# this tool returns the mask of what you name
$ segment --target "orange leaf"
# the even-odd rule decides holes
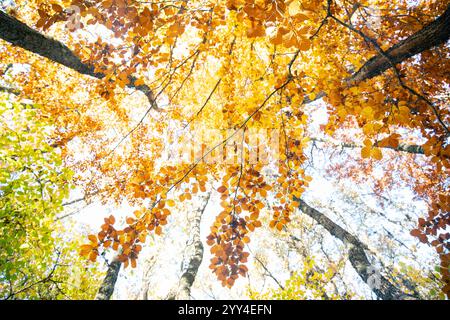
[[[97,253],[96,251],[91,251],[89,255],[89,259],[90,261],[95,262],[98,254]]]
[[[80,250],[80,255],[85,256],[87,256],[90,252],[92,250],[92,246],[88,244],[84,244],[86,245],[81,245]]]

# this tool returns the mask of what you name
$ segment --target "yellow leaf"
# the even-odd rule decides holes
[[[370,158],[371,152],[371,147],[365,147],[361,149],[361,154],[362,158]]]
[[[170,199],[166,201],[167,205],[170,207],[174,207],[175,205],[175,201],[171,199]]]
[[[301,10],[300,5],[300,1],[296,0],[292,1],[288,8],[288,12],[290,16],[294,16],[299,13],[300,13]]]
[[[368,124],[364,125],[363,130],[364,134],[368,135],[372,133],[374,131],[373,124],[371,123],[366,123]]]
[[[371,156],[377,160],[381,160],[383,156],[382,157],[382,153],[380,149],[381,148],[373,148],[371,151]]]
[[[373,111],[371,107],[368,106],[366,107],[361,111],[363,112],[361,112],[365,119],[366,118],[368,120],[372,120],[373,118]]]

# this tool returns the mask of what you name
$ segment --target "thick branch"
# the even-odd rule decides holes
[[[15,18],[1,11],[0,12],[0,38],[14,45],[47,58],[54,62],[58,63],[82,74],[91,76],[100,79],[104,78],[104,74],[100,72],[95,72],[94,66],[81,61],[79,57],[72,52],[67,46],[56,40],[50,38],[29,27]],[[152,90],[146,85],[135,86],[136,78],[130,75],[128,87],[138,90],[144,93],[153,107],[157,109]]]
[[[369,60],[356,72],[345,81],[349,87],[356,86],[361,82],[372,78],[382,73],[392,67],[392,63],[397,64],[417,54],[447,42],[450,36],[450,4],[442,15],[419,31],[393,46],[384,53],[391,59],[387,59],[381,54],[376,55]],[[302,104],[308,104],[326,96],[325,92],[321,91],[312,99],[306,96]]]
[[[348,246],[349,246],[349,259],[352,265],[363,281],[369,284],[371,275],[370,272],[372,266],[367,257],[365,250],[368,250],[367,246],[354,236],[317,210],[311,207],[301,199],[295,198],[296,202],[300,203],[299,208],[303,213],[309,216],[328,231],[332,235],[340,240]],[[403,292],[391,283],[386,278],[379,274],[379,286],[371,286],[372,291],[379,297],[385,300],[394,300],[413,299],[415,298]]]
[[[5,92],[10,94],[19,95],[20,93],[20,91],[14,88],[7,87],[1,86],[0,87],[0,92]]]
[[[381,54],[376,55],[369,60],[355,73],[351,77],[347,79],[347,82],[350,86],[355,85],[364,80],[372,78],[382,73],[391,67],[391,63],[397,64],[415,55],[439,45],[446,43],[450,36],[450,4],[444,13],[434,21],[427,25],[419,31],[388,49],[385,53],[390,58],[391,62],[386,57]]]
[[[422,146],[416,145],[401,143],[396,147],[390,146],[379,146],[376,142],[374,145],[379,147],[380,148],[392,149],[392,150],[404,152],[414,154],[424,154],[424,150]],[[354,143],[341,142],[337,142],[327,139],[316,138],[312,137],[311,141],[327,143],[337,147],[348,148],[362,148],[365,146]]]
[[[121,262],[116,258],[109,264],[108,268],[107,273],[101,285],[95,298],[95,300],[110,300],[111,297],[114,291],[115,286],[121,266]]]

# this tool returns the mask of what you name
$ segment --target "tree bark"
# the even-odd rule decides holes
[[[369,270],[373,270],[365,252],[369,248],[357,238],[331,220],[322,213],[311,207],[303,200],[295,198],[296,202],[300,203],[299,208],[302,212],[310,217],[327,230],[332,235],[340,240],[349,247],[349,259],[353,267],[364,282],[368,284],[371,280],[370,277],[375,277]],[[416,297],[407,294],[395,286],[388,280],[380,274],[376,275],[379,281],[377,286],[370,285],[372,291],[379,297],[384,300],[399,300],[416,299]]]
[[[14,45],[49,59],[64,66],[76,71],[81,74],[88,75],[100,79],[104,78],[104,74],[100,72],[95,72],[95,68],[92,65],[82,62],[80,58],[71,51],[67,46],[60,42],[50,38],[29,27],[25,24],[13,17],[1,11],[0,12],[0,38]],[[133,75],[128,77],[129,82],[128,87],[138,90],[144,93],[153,107],[157,109],[152,90],[146,85],[135,86],[136,79]]]
[[[143,276],[142,297],[143,300],[149,300],[150,287],[151,287],[150,281],[150,277],[154,267],[156,263],[156,256],[153,256],[145,262],[145,270]]]
[[[203,259],[203,255],[204,249],[200,236],[200,225],[202,216],[206,208],[210,198],[210,193],[204,197],[203,204],[197,210],[193,221],[192,230],[192,247],[193,245],[192,255],[189,260],[186,268],[181,277],[177,287],[169,294],[168,300],[189,300],[192,286],[194,282],[200,266]]]
[[[109,264],[108,268],[107,273],[101,285],[95,298],[95,300],[110,300],[111,297],[114,291],[115,286],[119,273],[122,263],[116,258]]]
[[[395,65],[415,55],[439,45],[446,43],[450,35],[450,5],[448,5],[446,11],[434,21],[427,25],[419,31],[402,41],[393,46],[385,52],[386,54]],[[349,86],[355,85],[367,79],[369,79],[381,74],[388,69],[391,68],[391,63],[385,56],[378,54],[366,62],[359,70],[346,80]]]
[[[8,87],[0,86],[0,92],[5,92],[11,94],[18,95],[20,94],[19,90],[12,88]]]
[[[424,154],[424,148],[418,145],[412,145],[401,143],[396,147],[388,146],[377,146],[380,148],[390,149],[392,150],[404,152],[414,154]],[[328,143],[333,145],[337,147],[348,148],[363,148],[364,146],[353,143],[341,142],[337,142],[330,140],[312,137],[310,141],[315,141],[319,142]],[[378,144],[374,144],[375,147]]]

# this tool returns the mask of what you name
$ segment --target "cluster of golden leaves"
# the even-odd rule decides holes
[[[244,168],[240,166],[231,166],[227,169],[227,173],[222,180],[222,185],[217,190],[221,195],[221,206],[223,210],[216,218],[215,222],[211,228],[211,232],[207,238],[207,244],[211,246],[211,253],[216,257],[212,258],[210,267],[224,286],[231,287],[240,275],[245,276],[248,269],[244,264],[247,260],[249,253],[244,251],[245,244],[250,242],[249,233],[262,226],[259,216],[261,211],[265,206],[261,199],[267,197],[267,192],[273,188],[264,181],[264,178],[259,171],[252,168]],[[249,214],[244,216],[244,211]]]
[[[248,38],[263,37],[267,35],[270,37],[270,43],[277,45],[282,45],[287,48],[295,47],[303,51],[307,50],[311,47],[311,42],[308,36],[312,34],[312,27],[301,23],[316,16],[316,11],[319,1],[312,1],[308,3],[301,4],[300,1],[268,0],[229,0],[226,5],[229,10],[237,12],[237,19],[245,21],[247,30],[246,34]],[[274,29],[271,36],[267,34],[269,28]]]

